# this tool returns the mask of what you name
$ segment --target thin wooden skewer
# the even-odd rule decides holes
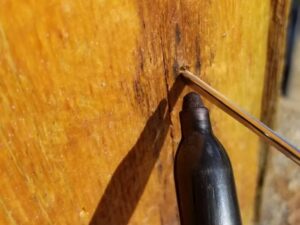
[[[183,77],[187,79],[188,83],[198,92],[199,92],[203,95],[209,100],[218,106],[227,113],[235,119],[247,127],[252,131],[259,136],[264,140],[273,146],[289,158],[299,165],[300,165],[300,150],[296,147],[289,143],[286,139],[282,137],[263,123],[240,108],[231,102],[230,100],[214,89],[209,85],[195,75],[189,71],[185,69],[181,69],[179,72]]]

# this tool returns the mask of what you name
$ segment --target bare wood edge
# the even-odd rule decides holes
[[[277,109],[280,86],[280,82],[282,78],[286,45],[286,32],[288,23],[288,19],[291,5],[291,0],[271,0],[271,16],[269,26],[267,49],[267,54],[264,84],[261,106],[261,113],[260,120],[273,129],[274,128]],[[262,197],[262,191],[264,184],[267,169],[269,154],[269,146],[261,141],[259,159],[259,168],[257,182],[256,194],[254,208],[254,222],[259,223],[261,215],[260,216]]]

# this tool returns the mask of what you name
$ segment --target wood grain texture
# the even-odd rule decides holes
[[[0,224],[85,224],[118,225],[134,224],[169,225],[178,224],[178,219],[173,177],[173,157],[180,139],[180,127],[177,115],[181,107],[182,82],[175,82],[174,71],[183,64],[188,64],[193,72],[200,74],[202,78],[255,116],[260,116],[262,93],[267,55],[267,38],[270,16],[270,1],[249,1],[228,0],[224,1],[118,0],[91,1],[87,0],[41,1],[3,0],[0,4],[0,120],[1,127],[0,140]],[[258,154],[258,139],[245,128],[215,107],[208,103],[211,110],[214,130],[229,153],[234,169],[244,224],[251,224],[257,174]]]
[[[265,79],[264,92],[262,104],[262,119],[267,125],[273,126],[274,120],[276,114],[276,110],[278,103],[278,98],[282,77],[285,56],[286,34],[290,10],[291,2],[290,0],[271,0],[271,15],[269,28],[268,41],[267,59]]]

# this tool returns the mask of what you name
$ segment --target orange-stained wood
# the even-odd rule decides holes
[[[259,117],[267,56],[268,32],[271,12],[270,1],[249,1],[227,0],[221,1],[189,0],[178,1],[166,0],[105,0],[101,1],[81,0],[42,0],[38,1],[4,0],[0,4],[0,212],[0,224],[46,224],[157,225],[179,225],[173,177],[173,160],[180,138],[180,127],[178,117],[182,97],[188,90],[184,90],[180,81],[175,83],[175,70],[182,65],[189,65],[193,72],[201,75],[203,79],[254,115]],[[258,139],[245,128],[209,103],[215,132],[229,152],[234,169],[244,224],[251,224],[257,175],[258,155]]]

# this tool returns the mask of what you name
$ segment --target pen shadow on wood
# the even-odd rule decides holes
[[[138,140],[118,166],[111,178],[97,207],[91,220],[89,225],[127,225],[132,215],[143,192],[149,178],[152,170],[158,158],[165,139],[168,133],[170,122],[170,117],[169,112],[171,112],[179,96],[183,89],[184,85],[181,78],[178,78],[169,92],[168,98],[169,102],[165,99],[161,100],[155,111],[148,120]],[[169,103],[169,109],[166,113],[167,105]]]

